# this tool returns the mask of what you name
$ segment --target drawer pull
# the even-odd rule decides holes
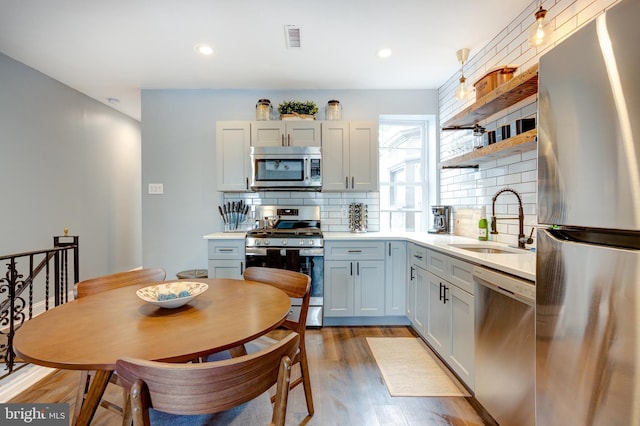
[[[362,250],[348,250],[348,253],[362,253]]]

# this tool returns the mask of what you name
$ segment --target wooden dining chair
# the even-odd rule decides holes
[[[78,282],[74,287],[74,297],[79,298],[118,288],[139,284],[146,282],[163,281],[166,276],[165,270],[160,268],[149,268],[116,273],[89,279]],[[93,376],[93,372],[81,370],[80,385],[76,397],[76,402],[74,410],[74,424],[86,396]],[[101,406],[117,413],[122,414],[124,409],[119,405],[104,398],[100,403]],[[117,374],[113,374],[109,382],[118,385]]]
[[[300,312],[298,318],[287,318],[282,326],[300,335],[300,341],[299,348],[292,360],[293,364],[299,364],[301,376],[290,383],[291,390],[302,382],[303,385],[308,412],[312,417],[314,410],[308,363],[305,345],[306,320],[310,301],[311,285],[311,279],[307,274],[281,269],[262,267],[250,267],[245,270],[244,275],[245,280],[257,281],[271,285],[285,292],[289,297],[302,299]],[[277,342],[267,336],[263,336],[245,345],[245,347],[255,346],[261,348]]]
[[[177,364],[128,358],[122,358],[116,362],[116,369],[123,387],[129,392],[124,415],[126,420],[133,418],[133,426],[146,426],[150,424],[149,408],[173,415],[202,415],[222,412],[255,399],[276,384],[276,396],[272,415],[271,424],[281,426],[285,423],[291,365],[291,360],[298,348],[300,337],[297,333],[292,333],[278,343],[256,353],[226,360],[202,363]]]

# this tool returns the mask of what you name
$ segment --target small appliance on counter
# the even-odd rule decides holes
[[[452,211],[451,206],[436,205],[431,207],[433,218],[433,224],[432,228],[427,232],[440,234],[438,233],[446,234],[450,233],[451,229],[451,213]]]
[[[354,203],[349,204],[349,227],[352,232],[356,233],[367,232],[367,222],[368,216],[367,209],[367,205],[363,203]]]

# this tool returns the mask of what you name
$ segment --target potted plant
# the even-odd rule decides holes
[[[303,102],[299,101],[283,101],[278,106],[278,112],[281,119],[314,119],[318,111],[318,108],[315,102],[311,101],[307,101]]]

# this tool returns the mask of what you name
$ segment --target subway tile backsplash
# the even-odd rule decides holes
[[[223,193],[223,202],[242,200],[250,206],[257,205],[318,205],[321,209],[321,227],[324,232],[349,232],[348,208],[350,203],[354,202],[368,204],[368,230],[372,232],[380,231],[380,199],[379,192],[326,192],[273,191],[273,192],[239,193]]]

